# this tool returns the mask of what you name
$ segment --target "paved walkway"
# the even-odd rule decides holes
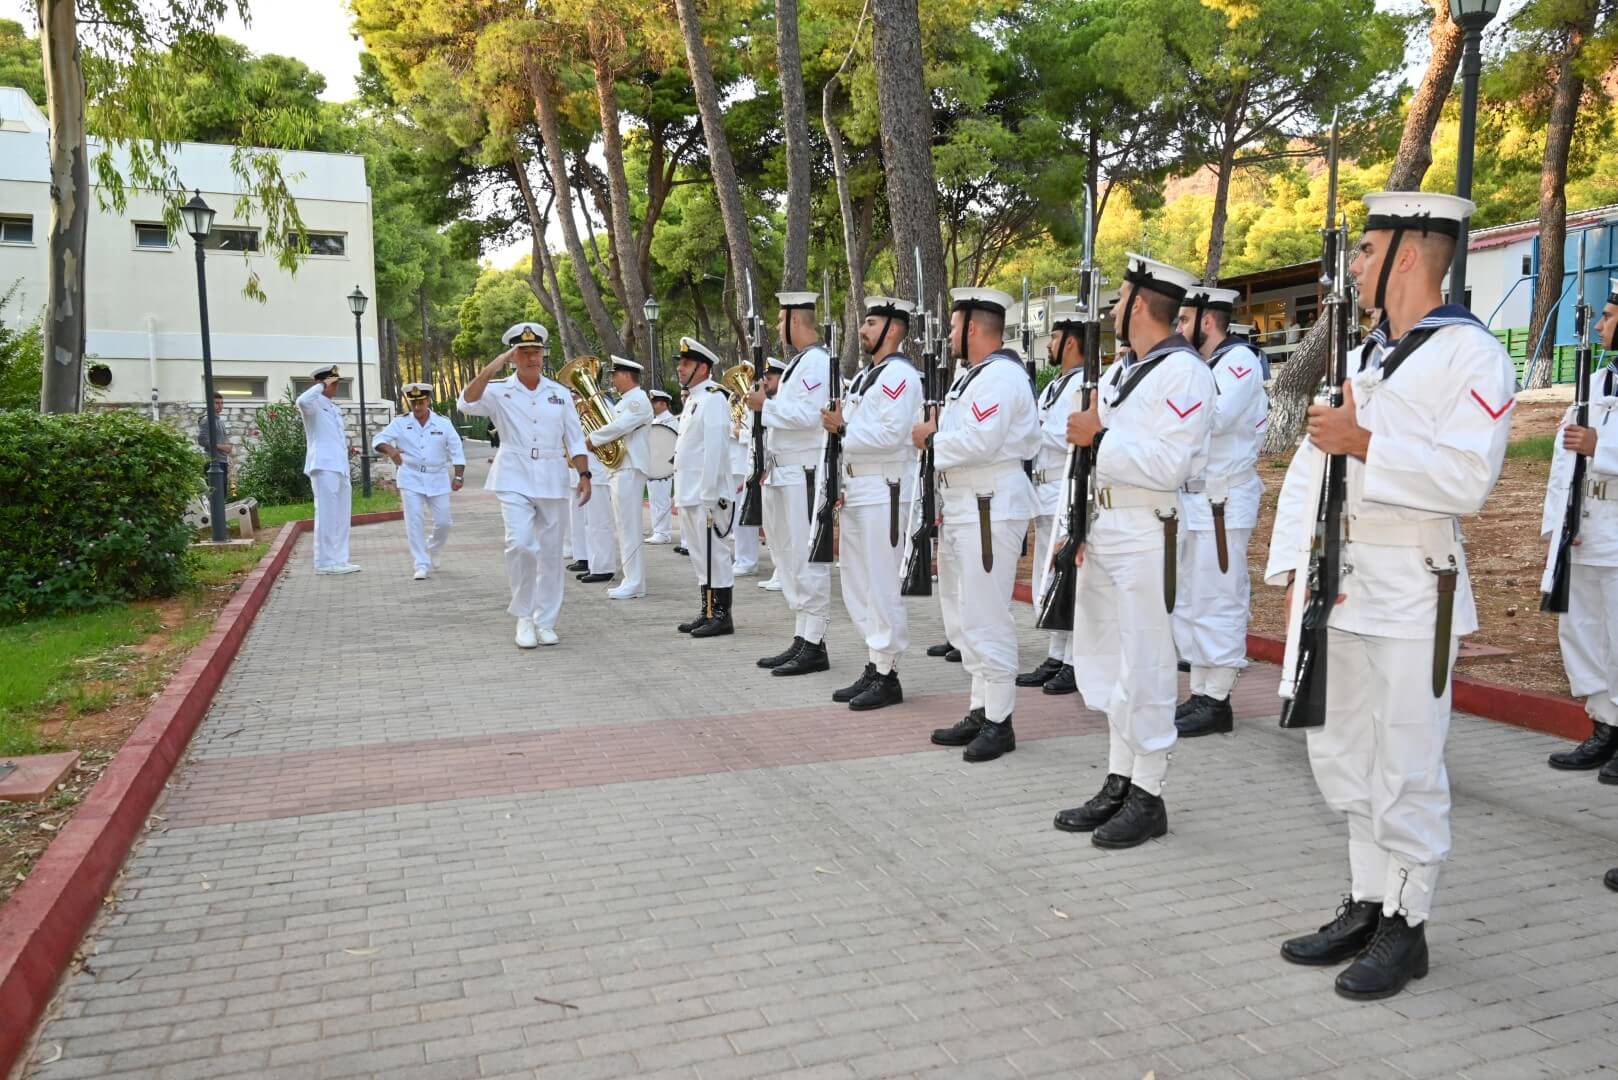
[[[904,664],[905,706],[859,716],[827,702],[859,669],[862,652],[838,602],[829,675],[773,679],[751,663],[789,636],[783,600],[740,579],[736,637],[694,642],[672,631],[695,603],[691,569],[665,547],[649,549],[651,598],[620,604],[569,579],[559,647],[517,652],[505,606],[498,511],[488,495],[468,489],[442,572],[413,583],[400,524],[355,529],[356,577],[313,577],[305,544],[259,618],[109,911],[43,1036],[35,1077],[386,1077],[391,1080],[515,1077],[1139,1077],[1455,1076],[1520,1078],[1582,1074],[1618,1060],[1618,906],[1598,876],[1618,859],[1618,791],[1543,767],[1555,739],[1459,717],[1451,743],[1456,846],[1432,934],[1433,972],[1412,991],[1382,1004],[1350,1005],[1331,993],[1331,972],[1290,967],[1276,956],[1279,941],[1328,917],[1344,885],[1344,831],[1318,799],[1299,737],[1275,727],[1274,669],[1253,668],[1238,687],[1238,734],[1182,745],[1169,776],[1170,835],[1139,850],[1109,854],[1049,827],[1054,810],[1090,796],[1105,770],[1105,725],[1070,699],[1021,692],[1016,754],[977,768],[927,744],[928,730],[965,710],[962,668],[922,657]],[[910,603],[917,648],[941,637],[935,601]],[[1020,607],[1025,658],[1041,652],[1028,608]]]

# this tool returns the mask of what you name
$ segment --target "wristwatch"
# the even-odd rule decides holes
[[[581,479],[587,480],[591,478],[590,468],[586,467],[577,470]]]

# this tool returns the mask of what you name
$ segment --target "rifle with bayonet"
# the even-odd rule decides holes
[[[1588,458],[1575,452],[1568,490],[1567,503],[1559,534],[1552,572],[1551,588],[1542,594],[1540,611],[1565,615],[1569,609],[1571,580],[1572,550],[1578,538],[1583,512],[1582,507]],[[1575,325],[1577,340],[1574,410],[1573,425],[1588,427],[1592,355],[1592,310],[1585,300],[1585,283],[1586,233],[1580,233],[1575,314]]]
[[[934,453],[930,443],[920,453],[917,500],[920,519],[913,534],[901,585],[901,596],[932,596],[933,541],[936,535],[937,508],[935,478]],[[931,337],[923,329],[922,377],[924,398],[922,418],[924,422],[936,418],[940,405],[943,359],[948,327],[942,316],[942,302],[940,298],[939,313],[933,320]],[[918,310],[923,313],[924,325],[926,308],[922,300],[921,275],[918,267],[917,282]]]
[[[746,483],[746,490],[738,524],[748,527],[761,526],[763,522],[762,505],[762,479],[765,470],[764,447],[765,429],[761,410],[753,413],[752,428],[752,471]],[[767,373],[764,352],[762,321],[757,312],[750,271],[744,271],[748,298],[747,321],[751,347],[752,385],[756,388],[762,387]]]
[[[814,526],[807,561],[814,564],[833,563],[833,546],[841,484],[841,435],[828,432],[823,460],[824,480],[822,499],[816,508]],[[836,406],[841,398],[842,382],[840,360],[828,333],[827,349],[829,366],[828,371],[829,405]],[[831,308],[828,275],[822,280],[828,295],[828,312]],[[832,320],[828,313],[828,324]]]

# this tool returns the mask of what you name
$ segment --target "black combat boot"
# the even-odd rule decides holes
[[[707,587],[699,588],[701,605],[699,609],[699,614],[694,618],[678,625],[677,630],[681,633],[690,634],[697,627],[708,621],[710,617],[709,610],[709,591]]]
[[[1613,760],[1618,753],[1618,728],[1595,720],[1591,736],[1573,749],[1549,754],[1548,763],[1553,769],[1573,771],[1597,769]]]
[[[675,554],[681,556],[689,556],[689,549],[682,545],[676,545],[670,550]]]
[[[979,763],[993,760],[1015,749],[1015,737],[1011,718],[1010,714],[1002,722],[983,722],[978,733],[963,752],[963,760],[969,763]]]
[[[1056,675],[1045,683],[1042,688],[1043,693],[1049,695],[1065,695],[1077,692],[1076,675],[1074,666],[1064,664]]]
[[[593,584],[600,583],[612,580],[615,575],[610,573],[603,573],[591,572],[576,577],[581,582],[587,584]]]
[[[1042,686],[1059,672],[1063,666],[1061,659],[1047,657],[1040,665],[1031,671],[1017,675],[1015,679],[1015,685],[1022,687]]]
[[[849,702],[851,710],[860,711],[868,711],[903,702],[903,691],[896,671],[891,671],[883,675],[875,675],[871,682],[856,696]]]
[[[829,656],[824,642],[814,643],[806,641],[800,650],[788,661],[772,669],[771,674],[775,676],[792,676],[827,671],[830,667]]]
[[[569,572],[578,573],[589,571],[588,561],[584,559],[579,559],[568,565],[565,569]]]
[[[962,654],[959,648],[952,646],[945,655],[945,659],[951,663],[962,663]]]
[[[1205,695],[1201,698],[1200,709],[1188,711],[1186,716],[1176,718],[1175,725],[1180,737],[1192,738],[1215,734],[1232,733],[1234,724],[1233,712],[1229,699],[1217,700]]]
[[[730,635],[735,632],[731,614],[731,587],[718,587],[713,590],[714,595],[713,606],[713,617],[690,631],[693,638],[705,638]]]
[[[872,680],[879,678],[876,672],[874,663],[868,662],[861,674],[854,683],[846,687],[834,691],[831,698],[833,702],[846,703],[852,701],[869,686]]]
[[[785,650],[780,653],[761,658],[756,662],[758,667],[770,669],[780,666],[793,658],[801,650],[805,643],[803,637],[795,636],[792,642]]]
[[[1092,843],[1099,847],[1117,849],[1131,848],[1167,834],[1166,808],[1163,799],[1131,784],[1130,791],[1122,808],[1092,832]]]
[[[1346,970],[1338,975],[1335,986],[1339,996],[1356,1000],[1376,1000],[1395,996],[1411,979],[1425,978],[1429,969],[1429,956],[1424,932],[1425,923],[1411,927],[1404,917],[1383,915],[1369,944]]]
[[[1055,817],[1054,826],[1060,830],[1074,832],[1089,832],[1106,822],[1122,808],[1132,787],[1130,778],[1117,774],[1109,774],[1099,792],[1082,806],[1061,811]]]
[[[1201,710],[1205,695],[1193,692],[1187,699],[1176,706],[1175,719],[1177,726],[1181,719],[1190,714]]]
[[[926,649],[926,655],[930,657],[939,658],[945,657],[954,647],[947,641],[941,644],[930,646]]]
[[[960,721],[951,727],[936,729],[932,732],[930,741],[934,744],[944,746],[967,746],[976,738],[980,730],[988,722],[983,708],[974,708]]]
[[[1281,955],[1291,963],[1309,966],[1329,966],[1349,960],[1359,954],[1370,943],[1379,922],[1382,904],[1380,900],[1355,901],[1350,897],[1345,897],[1332,921],[1315,932],[1288,940],[1281,945]]]

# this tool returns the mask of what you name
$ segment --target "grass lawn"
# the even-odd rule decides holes
[[[1520,439],[1509,444],[1507,451],[1507,458],[1548,461],[1552,458],[1557,436],[1553,433]]]
[[[261,527],[268,528],[277,527],[289,521],[311,519],[314,514],[314,503],[309,502],[286,504],[259,507],[259,518]],[[355,492],[352,502],[352,514],[358,514],[399,510],[402,504],[397,492],[374,489],[369,499]]]

